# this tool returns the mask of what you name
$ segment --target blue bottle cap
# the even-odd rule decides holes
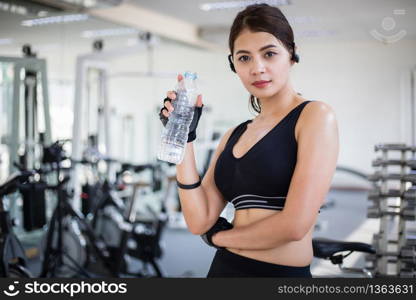
[[[197,79],[197,73],[187,71],[187,72],[184,73],[184,76],[185,78],[194,80]]]

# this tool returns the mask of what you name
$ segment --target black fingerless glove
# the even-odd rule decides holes
[[[200,118],[202,114],[202,110],[204,106],[203,104],[201,107],[195,106],[193,118],[191,123],[189,127],[189,130],[187,143],[194,141],[196,138],[196,129],[198,125],[199,121]],[[169,118],[165,117],[162,113],[164,109],[168,110],[165,106],[160,110],[159,115],[159,117],[164,127],[165,127],[167,123]],[[170,98],[165,98],[164,101],[169,101],[172,103]]]
[[[220,217],[219,218],[216,222],[205,234],[201,235],[201,237],[204,241],[206,243],[210,246],[214,247],[217,249],[223,249],[223,247],[216,246],[212,241],[212,239],[213,235],[220,231],[232,229],[233,227],[234,226],[225,219],[226,218]]]

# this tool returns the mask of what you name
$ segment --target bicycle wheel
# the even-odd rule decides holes
[[[51,261],[50,270],[55,277],[76,277],[82,272],[84,267],[88,264],[89,250],[86,241],[79,228],[78,223],[69,217],[65,217],[63,220],[63,235],[62,239],[63,243],[63,253],[57,253],[58,245],[58,237],[57,226],[55,227],[55,231],[53,232],[52,247],[55,256]],[[46,237],[45,235],[41,242],[42,256],[42,260],[46,259],[43,257],[46,246]],[[62,264],[56,266],[58,255],[62,255]]]
[[[7,277],[12,278],[32,278],[33,276],[29,270],[23,266],[18,264],[9,264],[9,271],[8,269],[9,276]]]

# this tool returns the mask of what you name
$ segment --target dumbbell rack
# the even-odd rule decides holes
[[[372,268],[377,277],[389,276],[408,277],[416,277],[416,211],[415,207],[416,197],[416,161],[415,157],[416,147],[407,146],[404,144],[380,144],[375,146],[375,152],[381,152],[381,156],[372,162],[373,167],[377,168],[374,174],[368,176],[369,181],[373,182],[373,188],[367,196],[372,205],[368,207],[367,214],[367,218],[380,218],[380,223],[379,232],[373,235],[373,245],[376,250],[376,254],[367,255],[366,260],[372,263]],[[390,152],[399,152],[399,158],[391,159]],[[396,167],[396,172],[390,172],[392,167]],[[407,158],[409,153],[412,158]]]

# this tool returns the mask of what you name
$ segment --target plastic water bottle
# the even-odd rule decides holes
[[[179,82],[176,88],[176,99],[171,102],[174,108],[173,113],[172,111],[166,125],[162,131],[160,145],[158,153],[158,159],[161,160],[176,164],[180,164],[184,158],[186,145],[188,139],[189,127],[192,121],[197,97],[197,84],[196,86],[197,73],[185,72],[184,79]]]

